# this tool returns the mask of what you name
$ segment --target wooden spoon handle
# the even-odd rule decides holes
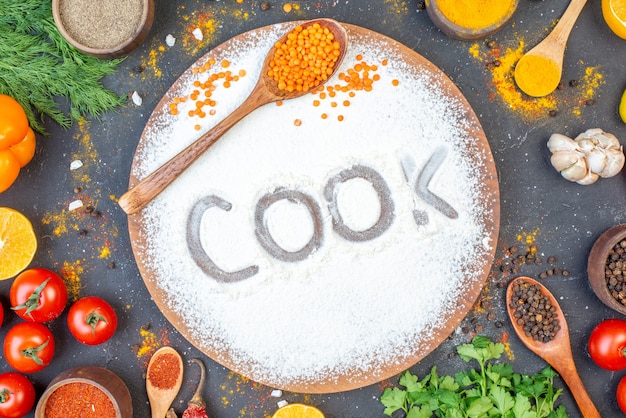
[[[569,388],[584,418],[601,418],[601,416],[587,392],[575,368],[566,368],[558,371],[561,376]]]
[[[118,203],[125,212],[130,215],[141,209],[161,192],[198,158],[204,152],[208,149],[224,134],[233,126],[251,112],[259,107],[272,101],[274,97],[266,93],[264,89],[257,86],[250,95],[237,109],[163,165],[121,196]]]
[[[564,49],[571,31],[580,13],[588,0],[571,0],[570,4],[549,36],[553,36],[553,41]]]

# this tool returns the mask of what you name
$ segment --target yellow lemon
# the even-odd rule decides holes
[[[618,36],[626,40],[626,0],[602,0],[602,11],[604,19],[611,30]]]
[[[17,275],[29,265],[35,254],[37,247],[37,239],[31,223],[24,215],[13,209],[5,207],[0,207],[0,280],[8,279]]]
[[[622,122],[626,123],[626,90],[624,90],[624,94],[622,94],[622,99],[619,103],[619,114],[622,119]]]
[[[289,404],[278,409],[271,418],[324,418],[324,414],[318,409],[312,406],[301,404],[296,403],[292,404]]]

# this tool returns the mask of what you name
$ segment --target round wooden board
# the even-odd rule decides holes
[[[374,369],[350,371],[338,376],[305,381],[276,381],[257,374],[233,359],[228,349],[223,344],[214,344],[221,349],[207,349],[186,323],[185,319],[170,306],[171,297],[159,284],[160,277],[146,252],[150,238],[150,227],[144,220],[144,211],[129,216],[129,229],[131,242],[140,272],[148,290],[162,313],[181,334],[202,352],[224,366],[257,382],[295,392],[316,393],[330,393],[350,390],[366,386],[394,376],[420,361],[449,336],[469,312],[481,291],[493,261],[499,227],[500,206],[497,173],[489,145],[478,119],[461,92],[441,70],[416,52],[389,38],[361,27],[345,24],[350,39],[349,46],[353,40],[370,40],[385,45],[391,55],[398,57],[407,65],[436,77],[440,86],[440,94],[448,97],[459,104],[467,135],[473,140],[466,142],[467,163],[472,166],[482,186],[477,205],[482,209],[479,221],[484,229],[484,239],[475,245],[489,244],[478,259],[471,260],[477,272],[463,282],[463,293],[441,321],[441,325],[432,329],[430,341],[425,345],[416,340],[411,354],[396,362],[390,361]],[[181,89],[187,88],[193,75],[190,67],[171,87],[156,107],[147,124],[134,157],[129,186],[133,186],[140,180],[137,169],[142,153],[153,146],[146,132],[160,129],[163,117],[169,113],[168,105],[174,98],[182,96]],[[211,50],[195,64],[207,61],[210,56],[219,62],[233,44],[253,42],[275,33],[277,29],[287,31],[300,22],[290,22],[260,28],[240,35]],[[172,144],[172,156],[186,144]],[[181,240],[186,233],[181,232]]]

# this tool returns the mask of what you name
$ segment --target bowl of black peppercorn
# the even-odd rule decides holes
[[[588,260],[588,279],[591,287],[595,294],[605,305],[626,316],[626,224],[619,224],[608,229],[597,239],[592,248]]]

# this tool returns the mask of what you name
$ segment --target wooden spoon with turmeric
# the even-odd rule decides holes
[[[557,24],[549,35],[542,41],[524,55],[517,63],[514,76],[516,84],[522,91],[530,96],[537,97],[545,96],[551,93],[557,88],[561,78],[564,53],[568,37],[575,23],[587,0],[572,0],[570,4]]]

